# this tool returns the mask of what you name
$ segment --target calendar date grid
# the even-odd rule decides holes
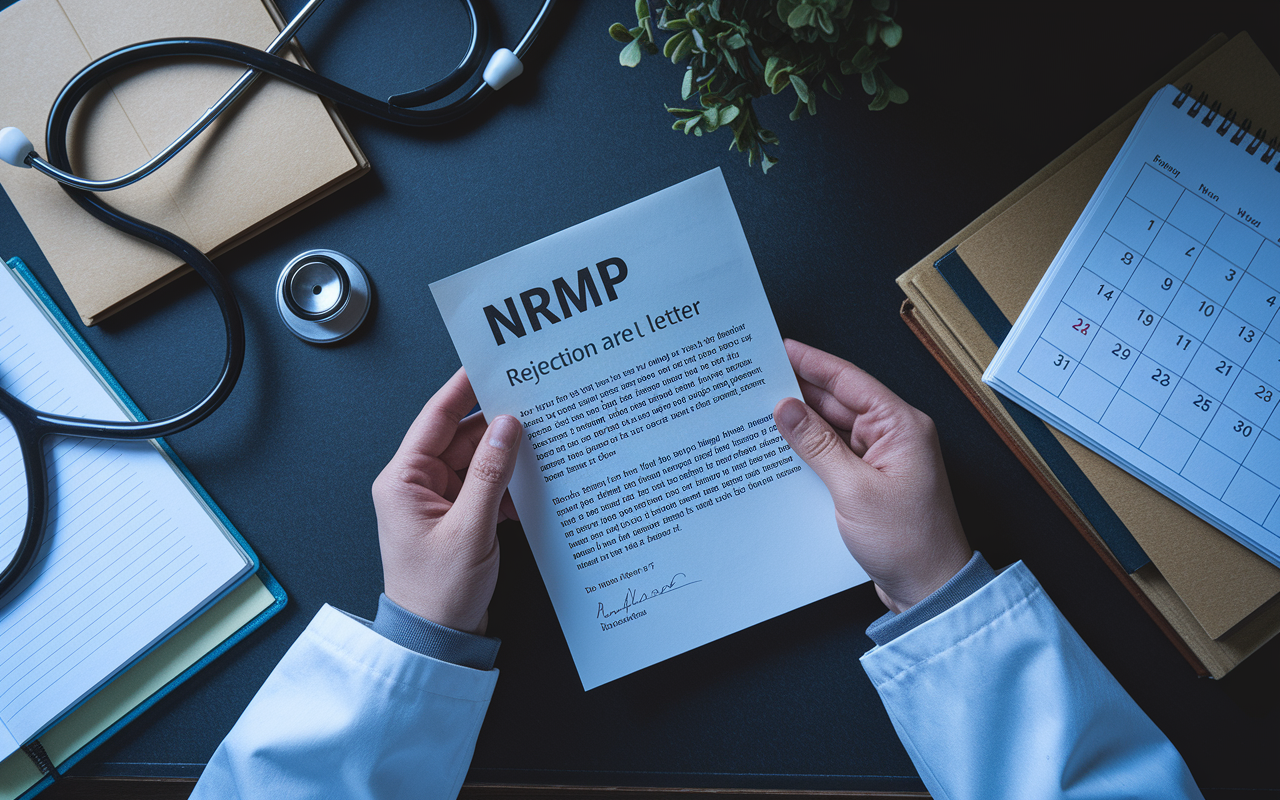
[[[1218,499],[1251,498],[1240,510],[1273,532],[1280,533],[1280,415],[1272,413],[1280,401],[1280,344],[1276,310],[1280,268],[1279,250],[1248,228],[1145,164],[1077,269],[1073,280],[1018,371],[1027,379]],[[1240,264],[1259,267],[1256,274]]]

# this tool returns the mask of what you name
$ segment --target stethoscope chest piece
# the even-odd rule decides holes
[[[354,260],[338,252],[324,249],[315,249],[298,254],[282,270],[276,285],[276,300],[280,315],[286,326],[301,339],[315,343],[332,343],[347,337],[361,325],[370,307],[372,290],[366,274]]]

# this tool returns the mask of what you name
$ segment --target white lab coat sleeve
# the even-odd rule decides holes
[[[1116,798],[1198,798],[1202,797],[1177,750],[1121,687],[1071,627],[1021,561],[954,606],[896,638],[865,653],[861,660],[920,776],[935,800],[1057,798],[1112,800]]]
[[[396,644],[372,631],[366,624],[326,604],[284,656],[215,753],[191,796],[195,800],[234,798],[350,798],[354,800],[397,798],[452,798],[457,795],[469,765],[478,733],[497,679],[497,670],[479,671],[430,658]]]

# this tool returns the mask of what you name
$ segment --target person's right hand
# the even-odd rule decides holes
[[[849,550],[875,583],[880,598],[892,610],[899,613],[916,604],[943,585],[965,565],[973,554],[956,512],[932,420],[851,363],[789,339],[784,343],[806,402],[790,397],[779,402],[774,411],[777,428],[794,451],[819,474],[833,496],[838,527]]]

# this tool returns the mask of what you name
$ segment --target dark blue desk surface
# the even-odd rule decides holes
[[[249,347],[244,377],[223,410],[170,442],[280,579],[292,598],[285,612],[98,751],[76,771],[85,774],[195,775],[288,646],[323,602],[370,617],[382,584],[369,485],[426,399],[459,364],[427,288],[428,283],[711,168],[722,166],[783,333],[855,360],[937,421],[962,518],[972,541],[998,565],[1025,559],[1088,643],[1175,743],[1204,787],[1280,788],[1274,762],[1280,719],[1280,643],[1274,642],[1221,682],[1198,679],[897,317],[901,297],[894,278],[1040,168],[1214,34],[1248,30],[1274,63],[1280,63],[1280,13],[1274,3],[1154,3],[1035,11],[1023,3],[902,4],[905,40],[887,67],[912,94],[909,104],[872,114],[852,83],[841,102],[822,96],[817,117],[787,122],[791,101],[764,102],[759,113],[782,136],[781,163],[766,177],[728,147],[727,133],[698,139],[673,133],[662,103],[678,104],[680,70],[653,57],[634,70],[620,68],[607,25],[632,18],[631,1],[562,4],[534,49],[525,75],[472,118],[447,131],[410,132],[347,114],[373,172],[220,259],[246,308]],[[870,645],[862,630],[883,610],[866,585],[584,694],[521,531],[504,530],[502,575],[492,609],[491,632],[503,639],[500,681],[478,744],[472,781],[879,790],[922,787],[856,659]],[[329,0],[301,38],[318,70],[370,92],[386,94],[420,86],[457,61],[465,18],[453,2]],[[186,278],[85,334],[147,414],[180,408],[207,388],[223,346],[213,305],[193,279]],[[363,263],[377,289],[376,305],[361,334],[336,348],[318,348],[297,340],[280,324],[272,299],[277,272],[291,255],[315,247],[337,248]],[[0,202],[0,255],[23,257],[74,317],[41,254],[7,199]],[[533,0],[498,2],[501,40],[513,43],[538,4]]]

